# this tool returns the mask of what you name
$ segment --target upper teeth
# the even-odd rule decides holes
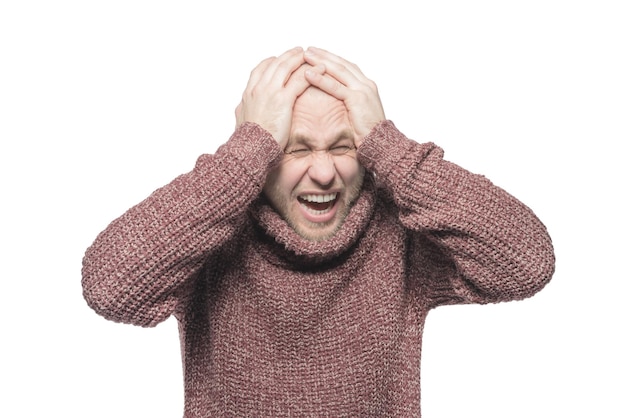
[[[312,195],[314,194],[305,195],[301,196],[301,199],[310,202],[322,203],[331,201],[336,199],[337,193],[330,193],[332,194],[320,195]]]

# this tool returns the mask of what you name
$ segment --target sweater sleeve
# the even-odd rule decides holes
[[[203,266],[205,260],[233,237],[243,224],[247,207],[261,192],[268,170],[279,161],[282,152],[270,134],[257,125],[247,122],[239,127],[230,139],[212,155],[201,155],[192,171],[178,177],[115,220],[101,233],[87,250],[83,260],[82,277],[83,294],[88,304],[99,314],[110,320],[144,326],[154,326],[163,321],[179,309],[184,293]]]
[[[431,143],[421,144],[408,139],[388,120],[377,125],[365,139],[359,150],[359,158],[365,167],[376,175],[378,185],[388,191],[398,209],[400,221],[410,232],[421,253],[411,258],[422,265],[412,267],[423,271],[425,263],[431,271],[426,276],[425,291],[433,306],[451,303],[487,303],[522,299],[532,295],[544,287],[554,272],[555,259],[551,240],[545,227],[529,208],[481,175],[477,175],[443,159],[443,150]]]

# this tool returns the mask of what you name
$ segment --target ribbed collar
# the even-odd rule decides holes
[[[257,237],[260,241],[260,247],[256,249],[272,263],[296,270],[318,266],[324,263],[341,260],[348,255],[363,234],[372,218],[376,201],[376,192],[373,180],[367,174],[360,194],[351,208],[342,226],[331,238],[321,241],[312,241],[302,237],[273,209],[265,197],[261,196],[251,207],[250,212],[257,225]]]

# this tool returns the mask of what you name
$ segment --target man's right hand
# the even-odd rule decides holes
[[[286,145],[290,134],[293,108],[297,97],[303,93],[310,84],[305,78],[304,73],[307,69],[312,69],[316,72],[324,73],[324,66],[318,66],[312,67],[304,62],[303,48],[297,47],[278,56],[265,59],[252,71],[240,104],[236,107],[236,127],[245,122],[254,122],[272,134],[283,150]]]

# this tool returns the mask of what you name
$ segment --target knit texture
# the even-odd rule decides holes
[[[368,171],[364,187],[340,230],[329,240],[314,242],[300,237],[270,206],[261,192],[268,171],[280,160],[282,153],[270,134],[254,124],[246,123],[213,155],[201,156],[193,170],[160,189],[112,223],[86,252],[83,264],[83,289],[88,305],[110,320],[152,327],[173,315],[178,319],[183,357],[186,418],[223,416],[420,417],[420,359],[423,328],[428,311],[440,305],[458,303],[486,303],[515,300],[531,296],[545,286],[554,271],[554,254],[548,232],[531,210],[486,179],[444,160],[442,150],[431,143],[420,144],[404,137],[389,120],[377,125],[358,150],[358,158]]]

